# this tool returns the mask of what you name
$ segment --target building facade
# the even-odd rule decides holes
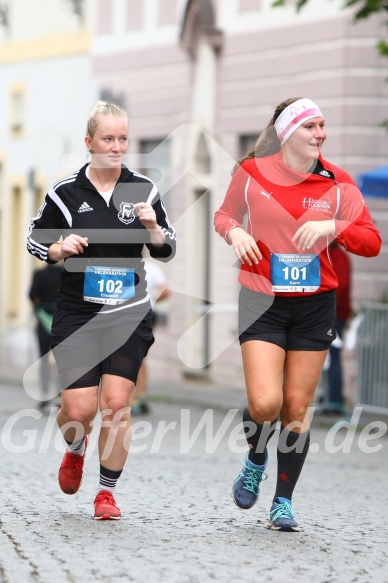
[[[152,173],[155,166],[161,171],[158,183],[177,231],[178,249],[176,259],[166,268],[172,295],[167,327],[158,331],[158,351],[150,355],[160,376],[207,376],[214,380],[231,384],[242,381],[236,322],[237,268],[233,253],[213,231],[213,213],[222,201],[235,161],[266,126],[275,106],[287,97],[306,95],[317,101],[325,113],[329,136],[323,153],[330,161],[343,167],[355,178],[362,170],[387,163],[387,133],[379,125],[387,116],[388,86],[385,82],[386,60],[377,53],[376,42],[385,32],[378,17],[355,24],[350,10],[342,10],[340,1],[311,0],[301,13],[296,14],[294,0],[281,9],[272,8],[272,0],[132,0],[112,2],[99,1],[92,55],[94,79],[102,92],[108,88],[124,101],[130,115],[131,165]],[[387,274],[381,270],[381,263],[388,265],[386,202],[370,201],[371,210],[383,232],[386,244],[380,257],[373,260],[353,257],[355,306],[367,299],[380,299],[388,285]]]
[[[86,150],[83,146],[84,128],[93,90],[90,65],[91,31],[90,3],[67,0],[41,0],[37,3],[26,0],[12,0],[1,3],[0,48],[0,109],[2,113],[0,121],[0,304],[1,359],[10,364],[24,364],[31,358],[33,340],[28,331],[33,322],[28,294],[32,271],[39,263],[26,253],[25,237],[31,217],[35,216],[49,186],[60,177],[65,175],[86,159]]]
[[[289,0],[284,8],[272,8],[272,0],[96,0],[88,2],[46,1],[69,13],[60,26],[72,19],[72,34],[82,34],[86,44],[68,56],[0,60],[0,75],[7,80],[8,94],[19,84],[36,82],[37,104],[29,113],[30,139],[21,141],[2,128],[4,138],[12,138],[8,148],[0,146],[1,184],[3,191],[1,234],[3,243],[11,239],[12,220],[21,204],[25,223],[32,214],[32,197],[39,197],[54,176],[63,175],[63,153],[75,153],[75,157],[65,158],[71,171],[82,157],[82,131],[87,109],[97,97],[115,101],[127,109],[130,120],[130,147],[128,165],[149,175],[158,185],[179,238],[176,258],[165,267],[171,294],[166,325],[158,329],[158,345],[149,354],[151,376],[179,379],[183,376],[205,377],[230,385],[243,382],[237,334],[236,306],[238,291],[236,260],[231,250],[213,230],[213,214],[221,203],[236,160],[266,126],[276,104],[291,96],[307,96],[318,102],[326,117],[328,136],[324,149],[325,158],[345,168],[355,179],[361,171],[387,163],[387,133],[379,124],[387,117],[388,85],[385,81],[387,60],[378,55],[376,44],[386,31],[379,17],[354,24],[352,10],[341,10],[342,0],[311,0],[298,15],[295,11],[295,0]],[[370,201],[369,207],[384,235],[384,247],[379,259],[353,258],[355,306],[368,299],[380,299],[388,287],[388,275],[380,266],[388,264],[388,210],[385,202]],[[1,295],[10,306],[2,313],[2,329],[27,325],[29,310],[21,305],[32,263],[25,253],[22,240],[20,254],[20,274],[11,287],[2,282]],[[41,124],[45,122],[55,138],[44,149]],[[17,175],[23,176],[19,201],[11,193]],[[70,9],[83,5],[87,18],[82,22]],[[65,119],[70,124],[64,137],[54,125]],[[65,85],[59,106],[55,101],[58,83]],[[11,305],[15,300],[9,289],[18,289],[19,307]],[[42,84],[42,75],[50,80],[56,71],[55,83]],[[10,258],[7,267],[1,266],[5,275],[13,271]],[[30,148],[34,155],[30,158],[22,154],[23,166],[19,156]],[[10,42],[2,31],[1,47]],[[43,99],[45,106],[39,111],[38,100]],[[36,158],[42,141],[41,161]],[[24,4],[23,0],[14,0],[8,4]],[[56,45],[69,48],[71,42]],[[77,80],[70,74],[77,68]]]

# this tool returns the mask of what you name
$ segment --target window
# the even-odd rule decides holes
[[[127,9],[126,22],[126,29],[129,31],[135,30],[139,30],[143,28],[144,8],[144,0],[127,0],[126,5]]]
[[[170,175],[170,143],[168,139],[153,139],[141,140],[139,143],[139,172],[145,175],[154,181],[160,193],[163,197],[164,204],[168,207],[167,198],[166,194],[170,188],[171,184]]]
[[[239,3],[239,8],[241,12],[248,11],[257,10],[262,8],[262,0],[240,0]]]
[[[249,151],[254,147],[259,135],[260,135],[260,131],[256,134],[243,134],[239,136],[239,149],[238,156],[241,157],[246,155],[248,151]]]
[[[24,87],[19,85],[15,86],[11,89],[10,104],[10,128],[11,134],[15,136],[19,136],[23,133],[25,124],[25,91]]]
[[[12,250],[12,263],[8,263],[8,271],[6,279],[7,283],[7,310],[6,314],[10,322],[14,323],[18,320],[20,312],[21,268],[22,263],[21,258],[24,251],[22,246],[23,236],[23,228],[21,220],[22,212],[22,193],[21,188],[17,186],[13,186],[11,191],[9,221],[9,233],[11,237],[10,243]]]
[[[176,17],[177,5],[176,0],[160,0],[159,5],[159,24],[162,25],[174,24],[176,21]]]
[[[103,101],[117,105],[126,111],[126,101],[124,92],[114,92],[111,88],[107,87],[103,87],[100,91],[99,99]]]
[[[113,30],[113,4],[112,0],[99,0],[97,7],[97,33],[101,35],[112,34]]]

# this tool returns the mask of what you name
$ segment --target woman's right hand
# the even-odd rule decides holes
[[[228,235],[235,253],[237,257],[242,264],[246,263],[249,267],[253,264],[258,264],[262,257],[261,253],[253,237],[246,232],[242,227],[235,227],[229,231]]]
[[[53,261],[58,261],[62,259],[65,259],[73,255],[78,255],[84,252],[84,248],[88,246],[88,238],[84,237],[74,234],[70,234],[64,239],[62,243],[55,243],[49,247],[48,254],[49,259]]]

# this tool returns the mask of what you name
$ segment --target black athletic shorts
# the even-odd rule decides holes
[[[119,311],[110,314],[101,312],[96,315],[85,314],[58,308],[54,314],[52,330],[52,345],[62,389],[69,388],[79,388],[99,385],[102,374],[111,374],[126,378],[136,383],[139,370],[142,362],[154,340],[152,329],[153,312],[149,308],[149,303],[143,306]]]
[[[292,297],[269,296],[252,291],[242,286],[240,291],[239,302],[239,334],[240,344],[250,340],[260,340],[278,345],[285,350],[296,350],[319,351],[328,349],[336,336],[335,328],[336,302],[335,289],[315,295]]]

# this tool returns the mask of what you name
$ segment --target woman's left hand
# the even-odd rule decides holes
[[[156,214],[152,206],[146,203],[140,202],[142,203],[135,203],[134,206],[135,211],[137,214],[140,221],[146,229],[156,229],[158,225],[157,224]]]
[[[293,237],[292,241],[298,241],[298,247],[302,250],[310,249],[320,237],[325,237],[329,235],[334,235],[335,229],[335,224],[333,220],[326,220],[322,221],[308,221],[298,229]]]

